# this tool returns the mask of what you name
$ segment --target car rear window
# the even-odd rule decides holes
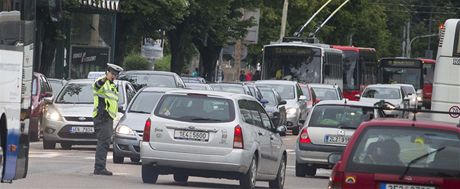
[[[309,127],[317,127],[340,128],[344,128],[355,129],[363,122],[374,118],[374,109],[370,107],[347,106],[341,105],[317,105],[313,110],[312,115],[308,124]]]
[[[369,127],[362,133],[354,146],[347,165],[346,171],[372,173],[380,173],[401,175],[408,165],[410,167],[406,175],[438,177],[460,177],[460,141],[458,133],[432,129],[428,129],[413,127]]]
[[[234,106],[232,101],[228,99],[218,98],[212,97],[208,97],[204,95],[164,95],[157,106],[155,110],[155,115],[161,117],[180,121],[193,122],[232,122],[235,118]]]
[[[395,88],[374,87],[373,87],[369,87],[371,88],[366,88],[362,96],[363,97],[367,98],[386,99],[399,99],[401,98],[401,94],[399,89]]]
[[[212,85],[211,87],[216,91],[228,92],[231,93],[242,94],[246,94],[243,86],[237,85]]]
[[[120,75],[120,80],[125,80],[129,81],[138,88],[141,88],[145,86],[158,87],[175,88],[177,87],[175,79],[173,75],[150,74],[138,74],[132,73],[134,74]]]
[[[328,88],[327,88],[314,87],[312,88],[315,93],[317,98],[321,100],[339,100],[338,94],[336,89]]]
[[[140,93],[139,93],[130,106],[128,112],[150,114],[153,110],[154,106],[156,105],[160,98],[164,93],[160,92],[150,92],[144,91]]]

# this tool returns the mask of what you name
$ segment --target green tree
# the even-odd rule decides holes
[[[131,53],[124,59],[123,66],[125,70],[145,70],[149,69],[149,62],[143,57],[139,54],[135,53]]]

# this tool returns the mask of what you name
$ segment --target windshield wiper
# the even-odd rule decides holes
[[[441,147],[435,150],[428,153],[422,155],[410,161],[407,165],[404,171],[400,176],[399,179],[402,180],[407,173],[411,167],[411,165],[415,163],[420,160],[425,158],[432,154],[436,153],[445,149],[446,147],[444,146],[442,147]]]
[[[131,110],[128,112],[132,113],[130,112],[135,113],[139,113],[146,114],[150,114],[150,112],[141,111]]]

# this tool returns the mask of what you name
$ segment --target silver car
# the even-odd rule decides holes
[[[330,100],[320,102],[314,106],[305,124],[297,138],[296,147],[296,176],[303,177],[306,175],[315,176],[317,168],[332,168],[333,165],[328,163],[328,158],[331,153],[341,153],[344,149],[355,130],[363,122],[383,115],[383,113],[373,108],[373,104],[354,101],[338,100]]]
[[[96,136],[94,131],[92,114],[93,110],[93,97],[92,84],[94,83],[94,79],[83,79],[79,80],[71,80],[62,88],[60,93],[56,97],[46,99],[48,104],[45,110],[42,126],[43,134],[43,149],[55,149],[56,143],[60,143],[63,149],[71,149],[72,145],[76,144],[80,145],[93,144],[97,144]],[[115,81],[119,91],[119,110],[122,111],[127,107],[128,103],[135,94],[134,88],[128,81]],[[114,122],[114,126],[122,115],[120,112]]]
[[[403,89],[403,86],[408,86],[400,84],[376,84],[374,85],[370,85],[366,87],[360,97],[360,101],[365,102],[372,103],[376,103],[382,100],[392,104],[396,108],[413,108],[413,109],[417,107],[416,97],[415,93],[410,94]],[[406,118],[409,116],[409,112],[407,112],[396,110],[385,110],[386,115],[390,117],[399,117]],[[415,89],[412,90],[415,92]]]
[[[194,176],[235,179],[239,179],[242,188],[254,188],[256,181],[269,181],[270,188],[284,188],[287,155],[285,148],[277,129],[271,122],[262,105],[253,97],[246,95],[222,92],[187,90],[168,91],[161,99],[145,124],[143,139],[141,143],[142,177],[144,183],[156,183],[159,174],[174,174],[174,180],[178,182],[186,182],[189,176]]]
[[[300,87],[298,83],[294,81],[278,80],[259,80],[261,81],[256,81],[256,85],[261,86],[268,86],[276,90],[281,96],[281,98],[287,102],[285,106],[287,115],[287,128],[292,130],[293,135],[297,135],[301,126],[305,121],[308,114],[307,103],[306,104],[307,98],[303,94],[303,92]]]
[[[140,90],[133,99],[129,105],[125,113],[121,118],[119,122],[114,131],[113,140],[113,163],[123,163],[125,157],[129,157],[132,162],[140,162],[140,150],[139,143],[142,139],[145,121],[149,118],[150,114],[160,98],[166,91],[175,90],[175,88],[165,88],[147,87]]]

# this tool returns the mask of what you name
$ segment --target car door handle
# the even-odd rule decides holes
[[[274,140],[274,137],[272,136],[270,136],[270,140]]]
[[[259,131],[258,134],[259,136],[263,136],[264,134],[263,133]]]

